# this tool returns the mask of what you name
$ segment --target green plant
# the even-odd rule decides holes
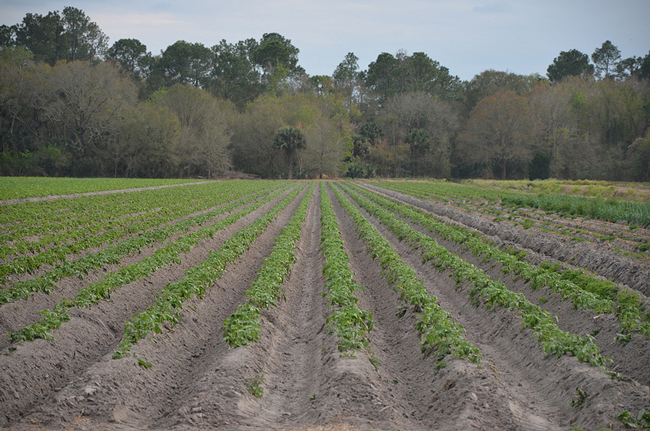
[[[636,428],[646,430],[650,430],[650,413],[642,409],[639,412],[636,417],[634,416],[627,410],[618,415],[617,418],[626,428]]]
[[[573,407],[579,407],[585,405],[586,407],[585,403],[588,397],[588,396],[587,392],[583,390],[584,389],[578,387],[576,390],[577,395],[573,398],[571,399],[570,404]]]
[[[257,398],[262,398],[263,392],[263,388],[262,386],[265,380],[263,370],[258,375],[252,378],[246,379],[246,386],[250,393]]]

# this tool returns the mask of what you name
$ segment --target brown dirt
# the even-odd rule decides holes
[[[434,202],[421,199],[401,193],[366,184],[361,184],[366,188],[377,191],[401,201],[429,211],[447,222],[461,225],[468,228],[478,230],[493,239],[498,246],[514,246],[525,249],[538,255],[545,260],[556,260],[575,267],[587,269],[603,277],[609,278],[634,290],[650,298],[650,262],[642,261],[617,254],[611,250],[589,242],[574,242],[564,237],[532,228],[527,230],[504,221],[500,223],[494,223],[491,218]]]
[[[128,358],[117,360],[110,358],[122,335],[125,321],[148,306],[159,289],[182,276],[186,268],[203,260],[230,235],[269,209],[267,205],[196,247],[177,265],[172,265],[139,282],[121,288],[107,301],[90,308],[75,311],[72,320],[55,331],[53,341],[40,340],[19,346],[13,354],[0,356],[0,425],[18,430],[59,429],[82,430],[197,429],[327,431],[374,430],[557,430],[577,426],[589,429],[621,425],[614,417],[627,408],[634,414],[649,404],[648,381],[642,381],[647,361],[630,358],[631,381],[613,381],[598,369],[582,364],[572,357],[555,358],[545,355],[527,331],[520,331],[520,319],[512,312],[477,307],[469,301],[467,285],[457,290],[453,280],[421,262],[420,253],[401,243],[372,217],[366,215],[403,258],[414,267],[430,293],[467,329],[466,337],[478,346],[484,358],[480,366],[449,357],[445,359],[446,367],[436,370],[437,361],[420,353],[420,338],[415,329],[416,314],[410,311],[398,318],[399,296],[384,280],[377,262],[371,259],[348,214],[332,199],[355,279],[366,291],[358,294],[360,306],[373,313],[375,327],[370,334],[370,349],[351,358],[338,356],[336,336],[329,331],[326,321],[329,312],[323,289],[319,196],[314,193],[296,252],[297,261],[284,285],[287,301],[264,313],[259,343],[231,350],[222,340],[222,323],[245,298],[244,294],[271,250],[273,242],[298,207],[299,198],[290,204],[240,259],[203,297],[187,301],[180,323],[160,334],[140,341]],[[574,312],[551,295],[548,307],[559,316],[559,321],[583,333],[601,327],[604,341],[611,336],[610,321],[592,323],[593,317]],[[569,404],[579,386],[589,394],[586,405],[574,408]],[[262,398],[253,397],[246,385],[261,375]],[[504,277],[507,287],[535,296],[525,284]],[[153,365],[148,369],[138,366],[138,357]],[[498,276],[498,267],[485,269],[492,276]],[[0,308],[0,317],[5,316],[6,308]]]

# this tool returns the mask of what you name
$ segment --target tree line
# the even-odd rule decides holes
[[[619,49],[608,40],[590,56],[574,49],[561,52],[548,67],[546,75],[522,75],[492,70],[484,71],[464,82],[424,52],[382,53],[362,71],[354,54],[349,52],[330,76],[308,74],[298,63],[299,49],[277,32],[233,43],[223,40],[212,47],[180,40],[154,56],[138,39],[121,39],[109,46],[108,38],[82,10],[66,6],[62,13],[27,14],[19,24],[0,27],[0,175],[159,177],[216,177],[236,171],[272,178],[311,178],[324,175],[357,177],[518,178],[598,179],[650,181],[650,55],[622,59]]]

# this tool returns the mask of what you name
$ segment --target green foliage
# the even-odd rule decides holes
[[[263,371],[258,374],[258,375],[252,378],[246,379],[246,384],[247,388],[251,394],[257,398],[262,398],[263,392],[263,388],[262,386],[265,380]]]
[[[119,347],[114,353],[113,357],[117,359],[126,356],[134,344],[151,333],[161,333],[163,324],[167,322],[173,326],[177,323],[182,315],[182,305],[185,300],[195,297],[202,297],[206,290],[212,286],[221,276],[228,266],[236,261],[265,230],[268,226],[287,205],[296,197],[300,190],[295,190],[284,198],[271,210],[262,217],[257,219],[250,225],[237,232],[226,241],[218,251],[212,251],[207,259],[199,264],[188,269],[183,278],[166,286],[157,297],[154,304],[144,311],[135,315],[132,320],[126,323],[123,337]]]
[[[325,287],[332,312],[326,321],[338,336],[338,350],[343,354],[354,356],[355,351],[368,347],[369,343],[367,335],[372,329],[374,325],[372,314],[358,308],[358,298],[353,294],[357,291],[363,292],[364,288],[354,282],[352,272],[349,267],[349,256],[345,250],[336,219],[326,189],[322,183],[320,191],[321,215],[321,249],[325,258],[323,273],[326,278]]]
[[[406,205],[399,204],[393,200],[386,199],[362,189],[356,188],[365,195],[392,211],[398,212],[450,240],[466,247],[474,254],[500,263],[503,267],[502,272],[517,275],[530,282],[533,289],[547,284],[553,291],[560,293],[563,299],[571,301],[576,308],[592,309],[597,313],[615,313],[625,331],[638,332],[650,338],[650,323],[643,319],[644,308],[639,297],[634,292],[621,290],[611,281],[597,279],[587,275],[580,271],[560,271],[560,263],[542,262],[538,267],[524,262],[525,251],[519,252],[512,249],[501,250],[491,245],[488,239],[468,229],[444,223],[429,213]]]
[[[81,289],[72,301],[64,299],[55,305],[54,311],[46,310],[42,312],[44,318],[40,321],[21,329],[18,333],[9,335],[13,341],[32,340],[38,338],[51,338],[51,330],[59,327],[62,322],[69,320],[68,307],[87,307],[109,298],[113,291],[126,284],[147,276],[167,264],[180,261],[180,253],[186,253],[203,238],[212,237],[216,231],[223,229],[243,217],[281,193],[280,190],[226,218],[212,225],[206,226],[190,234],[181,237],[160,248],[151,256],[124,267]],[[216,210],[204,214],[195,219],[189,218],[175,225],[186,230],[194,224],[206,221],[243,204],[253,201],[266,192],[261,192],[233,202]],[[27,293],[13,289],[2,293],[13,298],[19,295],[29,295]],[[100,267],[107,263],[101,259],[93,262]],[[166,236],[152,236],[153,240],[162,241]],[[175,231],[172,226],[167,226],[171,228],[167,235],[171,235]],[[113,254],[114,263],[119,261]],[[137,247],[145,247],[141,242]],[[22,284],[23,289],[30,286]],[[53,281],[49,278],[49,282],[53,285]],[[144,232],[145,236],[150,232]],[[156,331],[160,328],[155,326]]]
[[[522,326],[530,328],[546,353],[561,356],[565,354],[573,354],[580,361],[604,368],[607,362],[600,352],[592,337],[573,334],[560,330],[550,313],[529,302],[523,294],[511,292],[503,282],[490,279],[483,271],[449,251],[432,238],[415,230],[386,210],[350,190],[350,195],[366,210],[380,219],[400,240],[404,240],[422,253],[423,259],[440,270],[446,269],[451,271],[457,283],[467,282],[473,286],[469,295],[476,300],[483,299],[483,305],[490,308],[498,306],[518,312],[522,319]],[[468,235],[461,230],[440,222],[421,211],[366,191],[366,195],[372,195],[373,199],[390,208],[411,218],[448,238],[469,248],[475,254],[500,260],[510,272],[514,268],[520,268],[521,275],[528,280],[535,278],[536,283],[550,284],[565,295],[571,297],[576,306],[594,308],[603,312],[611,311],[611,303],[597,298],[591,293],[582,291],[574,285],[558,280],[553,283],[554,273],[550,273],[518,260],[513,256],[487,244],[473,235]]]
[[[457,322],[437,303],[437,298],[429,295],[422,281],[418,279],[413,267],[405,264],[398,254],[391,248],[388,242],[344,196],[335,188],[335,193],[339,202],[353,218],[359,235],[368,245],[368,250],[373,258],[378,260],[383,270],[384,277],[394,286],[395,290],[401,292],[402,298],[414,311],[419,312],[416,328],[421,336],[422,351],[427,355],[435,354],[439,361],[449,354],[476,363],[480,363],[481,355],[477,348],[463,338],[464,328]]]
[[[245,303],[241,304],[233,314],[224,321],[223,338],[231,347],[239,347],[257,341],[261,330],[261,309],[268,309],[272,306],[277,306],[278,301],[284,298],[282,284],[289,273],[295,262],[295,248],[300,237],[302,225],[306,217],[307,210],[315,185],[312,184],[289,223],[275,240],[273,250],[260,269],[256,279],[245,293],[250,298]]]
[[[647,412],[643,409],[639,411],[636,417],[635,417],[627,410],[618,415],[617,418],[626,428],[630,428],[646,430],[650,430],[650,412]]]
[[[502,203],[507,206],[540,209],[545,211],[576,216],[583,216],[611,222],[617,222],[621,221],[644,227],[650,226],[650,204],[645,204],[622,201],[612,199],[608,200],[572,196],[524,195],[512,195],[503,196]]]
[[[587,74],[590,75],[594,73],[594,66],[590,64],[588,55],[574,49],[567,51],[561,51],[559,55],[547,69],[547,75],[550,81],[557,82],[568,76],[579,76],[583,74]]]

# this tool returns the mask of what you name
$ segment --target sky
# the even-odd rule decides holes
[[[279,33],[300,50],[299,63],[309,75],[331,75],[349,51],[358,57],[362,71],[382,53],[423,52],[464,81],[489,69],[526,75],[536,73],[545,76],[547,68],[561,52],[575,49],[590,55],[608,39],[620,49],[622,58],[647,55],[650,51],[650,0],[323,0],[72,0],[63,2],[51,0],[0,0],[0,24],[13,25],[21,22],[26,13],[46,14],[71,5],[82,10],[110,37],[109,46],[121,38],[138,38],[155,56],[178,39],[211,47],[224,39],[231,44],[251,37],[259,41],[264,33]]]

